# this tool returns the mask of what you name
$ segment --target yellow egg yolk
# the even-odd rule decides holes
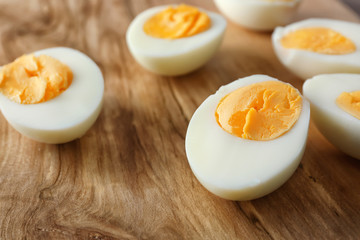
[[[202,32],[208,29],[211,25],[211,21],[207,14],[199,11],[197,8],[183,4],[176,7],[170,7],[160,12],[152,17],[144,24],[143,28],[145,33],[153,37],[159,38],[170,39],[176,39],[180,38],[189,37]]]
[[[57,96],[67,89],[72,82],[73,76],[71,69],[67,66],[56,59],[46,55],[42,55],[38,57],[31,55],[24,55],[8,65],[3,66],[0,72],[0,92],[13,101],[22,104],[32,104],[47,101]]]
[[[310,51],[323,54],[335,55],[348,54],[354,52],[356,48],[355,44],[349,39],[339,33],[328,28],[317,27],[315,28],[307,28],[301,29],[291,32],[283,37],[281,40],[281,44],[286,48],[292,48]]]
[[[238,89],[225,96],[220,102],[217,107],[215,114],[216,119],[219,125],[227,132],[238,137],[246,139],[263,141],[275,139],[288,131],[296,122],[300,115],[302,107],[302,99],[298,91],[290,85],[277,81],[266,81],[249,85]]]
[[[340,94],[336,100],[337,105],[343,110],[356,118],[360,120],[360,91],[354,91],[352,92],[344,92]]]

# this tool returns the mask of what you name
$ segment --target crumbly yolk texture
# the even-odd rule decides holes
[[[328,28],[318,27],[314,28],[307,28],[301,29],[291,32],[283,37],[281,40],[281,44],[286,48],[291,48],[311,51],[322,54],[337,55],[347,54],[352,53],[356,51],[356,47],[354,43],[349,39],[339,33]]]
[[[0,92],[13,101],[22,104],[33,104],[47,101],[57,96],[67,89],[72,82],[73,76],[71,69],[66,65],[56,59],[46,55],[41,55],[37,57],[31,54],[20,57],[10,64],[3,66],[0,72]]]
[[[356,118],[360,120],[360,90],[358,91],[348,92],[344,92],[340,94],[336,100],[337,105],[343,110]]]
[[[170,7],[160,12],[152,17],[144,24],[143,28],[145,33],[153,37],[167,39],[176,39],[180,38],[189,37],[202,32],[210,28],[211,22],[209,17],[206,13],[200,12],[197,8],[183,4],[176,7]]]
[[[249,85],[238,89],[225,96],[220,102],[217,107],[215,114],[216,119],[219,125],[227,132],[238,137],[252,140],[265,141],[274,139],[289,131],[298,119],[300,115],[302,107],[302,99],[298,91],[290,85],[279,81],[266,81]]]

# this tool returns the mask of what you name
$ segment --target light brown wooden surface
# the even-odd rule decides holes
[[[267,74],[288,82],[301,89],[302,81],[285,69],[275,57],[270,41],[270,33],[260,33],[246,30],[229,22],[223,44],[212,60],[198,71],[183,77],[162,77],[148,72],[140,67],[129,54],[124,37],[128,25],[136,14],[154,5],[180,2],[175,0],[44,1],[0,0],[0,65],[7,63],[20,55],[44,48],[56,46],[66,46],[78,49],[91,57],[101,67],[105,80],[105,100],[103,109],[97,122],[81,139],[62,145],[51,145],[38,143],[19,135],[0,114],[0,239],[222,239],[360,239],[360,162],[341,153],[324,138],[311,122],[305,155],[298,169],[288,182],[272,194],[256,200],[244,202],[227,201],[213,195],[203,188],[191,172],[185,155],[184,142],[187,125],[194,111],[205,98],[221,86],[238,78],[257,73]],[[296,19],[319,16],[358,21],[354,13],[336,0],[304,0]],[[198,0],[195,4],[210,10],[217,11],[211,0]]]

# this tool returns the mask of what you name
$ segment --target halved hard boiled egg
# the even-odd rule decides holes
[[[288,180],[296,169],[303,155],[306,143],[310,114],[310,104],[302,98],[299,92],[291,85],[265,75],[253,75],[235,81],[220,88],[215,94],[208,97],[195,112],[191,119],[187,130],[185,144],[188,161],[194,174],[202,185],[211,192],[223,198],[233,200],[249,200],[261,197],[275,190]]]
[[[278,26],[286,25],[290,22],[294,15],[301,0],[231,0],[214,0],[215,3],[220,10],[222,12],[230,19],[234,22],[245,27],[255,30],[271,30]]]
[[[160,6],[149,9],[139,14],[132,22],[128,28],[126,35],[127,44],[131,53],[138,63],[148,70],[158,74],[170,76],[182,75],[188,73],[197,69],[206,63],[214,54],[220,45],[226,28],[226,22],[224,18],[218,14],[186,5],[180,5],[176,6]]]
[[[62,47],[58,47],[41,50],[33,53],[33,55],[24,56],[16,60],[13,65],[2,66],[0,77],[0,108],[2,113],[8,122],[18,131],[22,134],[37,141],[47,143],[63,143],[71,141],[82,136],[93,125],[99,114],[102,106],[104,89],[104,82],[102,74],[97,65],[86,55],[76,50]]]
[[[324,136],[334,145],[347,154],[355,158],[360,160],[360,74],[324,74],[322,75],[318,75],[310,79],[306,80],[303,86],[303,94],[311,102],[311,115],[317,127]]]
[[[319,74],[332,73],[360,73],[360,24],[337,20],[327,19],[309,19],[291,24],[285,27],[277,27],[272,35],[272,44],[278,59],[295,74],[301,78],[306,79]]]

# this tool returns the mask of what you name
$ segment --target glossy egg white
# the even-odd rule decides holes
[[[167,39],[156,38],[148,35],[144,32],[143,27],[146,21],[154,15],[169,7],[170,6],[160,6],[149,9],[139,14],[132,22],[128,28],[126,35],[126,39],[128,47],[135,60],[146,69],[157,74],[169,76],[183,75],[193,71],[205,64],[214,54],[221,44],[226,27],[226,21],[221,15],[201,9],[199,10],[206,13],[211,18],[211,27],[207,30],[198,34],[189,37],[171,40]]]
[[[58,96],[48,101],[35,104],[19,104],[12,101],[0,93],[0,108],[3,115],[10,124],[20,133],[30,138],[40,142],[55,144],[69,142],[84,135],[87,130],[91,127],[97,118],[101,110],[103,100],[104,88],[104,82],[102,74],[97,65],[86,55],[76,50],[62,47],[57,47],[41,50],[33,53],[37,56],[44,54],[55,58],[70,67],[73,73],[73,80],[71,85],[62,93]]]
[[[300,0],[295,0],[287,2],[285,1],[252,0],[251,0],[213,0],[221,12],[234,22],[247,28],[255,30],[272,30],[276,27],[288,24],[292,19],[299,5]]]
[[[278,58],[284,66],[285,66],[295,74],[304,80],[320,74],[333,73],[360,73],[360,24],[337,20],[327,19],[318,19],[309,19],[297,22],[284,27],[280,27],[276,28],[272,35],[272,41],[273,47]],[[323,54],[305,50],[284,48],[280,42],[282,37],[293,31],[304,28],[308,28],[311,27],[322,27],[329,28],[341,34],[347,38],[352,40],[356,46],[356,50],[354,53],[339,55],[335,55]]]
[[[305,81],[303,88],[303,94],[311,102],[311,112],[312,118],[320,132],[334,145],[347,154],[355,158],[360,160],[360,120],[339,108],[336,103],[337,97],[343,92],[360,91],[360,74],[322,74],[324,75],[319,75]]]
[[[249,200],[261,197],[277,189],[290,178],[299,164],[302,158],[305,149],[307,137],[310,114],[310,104],[303,98],[303,107],[299,119],[289,131],[277,138],[269,141],[259,141],[243,139],[230,134],[223,130],[218,124],[215,118],[215,113],[217,105],[222,98],[231,92],[241,87],[258,82],[273,80],[278,80],[265,75],[254,75],[243,78],[221,87],[215,94],[208,97],[198,108],[193,115],[191,119],[187,130],[185,143],[186,153],[189,164],[195,176],[204,187],[214,194],[223,198],[231,200]]]

